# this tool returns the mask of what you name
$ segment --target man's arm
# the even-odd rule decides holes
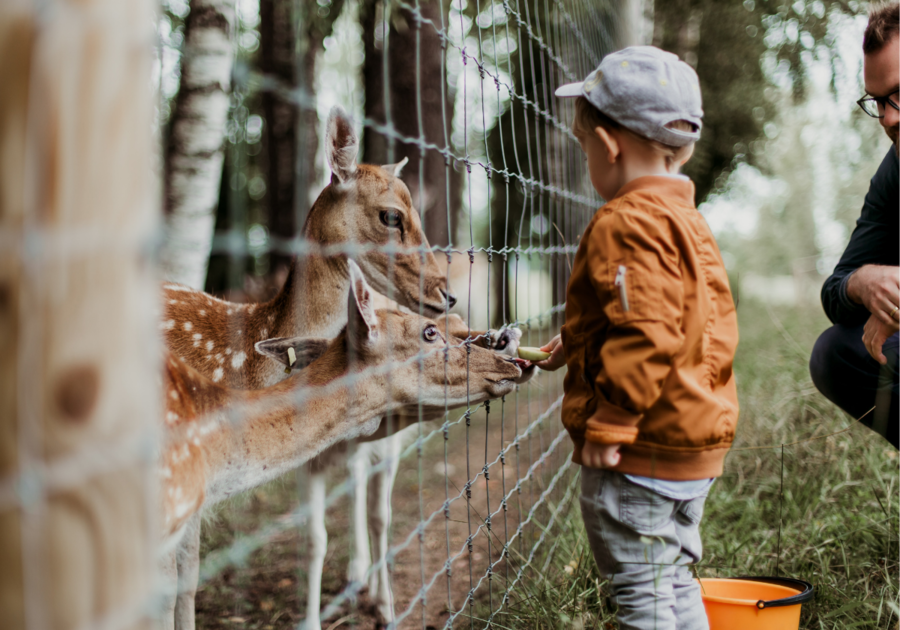
[[[871,269],[865,269],[867,265],[897,266],[900,253],[897,238],[898,188],[898,161],[895,149],[891,147],[871,181],[857,225],[851,236],[850,241],[833,273],[823,285],[821,296],[825,312],[832,322],[850,326],[864,323],[870,316],[866,294],[874,279]],[[890,289],[885,285],[884,290]]]

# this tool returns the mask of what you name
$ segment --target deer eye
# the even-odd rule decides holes
[[[437,329],[434,325],[430,325],[425,328],[423,332],[423,336],[424,340],[431,343],[441,337]]]
[[[399,212],[394,211],[382,210],[379,214],[380,221],[386,226],[391,228],[395,228],[401,226],[401,216]]]

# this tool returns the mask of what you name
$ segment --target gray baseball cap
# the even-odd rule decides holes
[[[606,55],[596,69],[582,82],[563,85],[555,91],[556,96],[567,98],[582,96],[603,113],[630,130],[642,136],[670,146],[685,146],[699,139],[703,116],[701,95],[698,77],[694,69],[673,54],[651,46],[633,46]],[[696,126],[696,130],[691,132],[668,128],[665,125],[677,120],[685,120]]]

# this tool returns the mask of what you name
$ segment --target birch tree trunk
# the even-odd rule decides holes
[[[199,289],[203,289],[215,224],[215,213],[219,196],[234,55],[235,0],[191,0],[191,9],[185,25],[185,44],[180,87],[175,106],[166,157],[165,178],[166,242],[162,256],[162,269],[166,278]]]
[[[153,152],[151,74],[154,13],[153,0],[5,0],[0,3],[0,377],[0,625],[5,629],[145,628],[156,561],[156,513],[150,485],[158,415],[156,293],[148,259],[157,206],[151,182]]]

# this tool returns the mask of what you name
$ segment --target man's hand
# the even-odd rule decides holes
[[[887,338],[897,332],[900,327],[895,320],[893,325],[884,323],[881,319],[874,314],[872,314],[866,323],[864,327],[863,341],[870,355],[882,365],[886,364],[887,360],[882,351],[883,346]]]
[[[864,265],[851,274],[847,283],[847,293],[851,300],[865,306],[870,313],[886,326],[893,326],[895,333],[900,313],[897,308],[900,304],[900,267],[894,266],[870,265]],[[881,344],[878,345],[877,353],[873,353],[871,347],[869,351],[876,359],[881,353]]]
[[[539,349],[545,352],[550,352],[551,356],[546,360],[534,362],[536,366],[545,371],[553,371],[557,370],[565,365],[565,360],[564,347],[561,339],[561,335],[557,335],[549,342]]]
[[[619,453],[620,444],[610,445],[601,445],[590,441],[586,441],[582,449],[582,465],[592,468],[600,469],[605,468],[611,468],[617,465],[620,461],[621,457]]]

